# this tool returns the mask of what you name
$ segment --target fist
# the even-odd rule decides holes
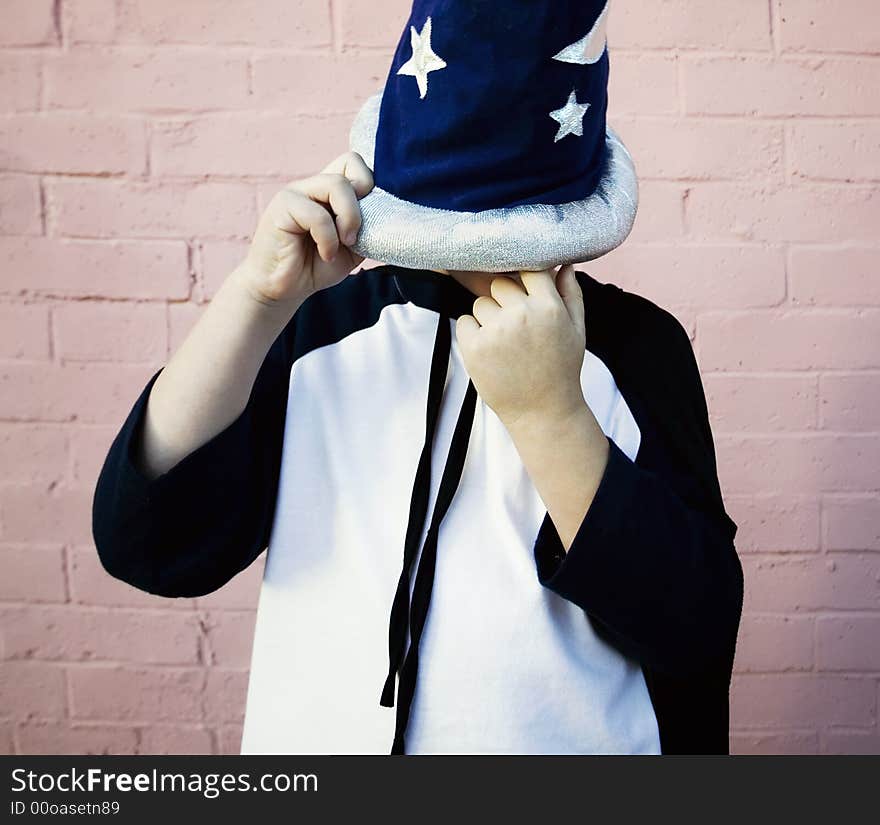
[[[544,415],[566,416],[585,404],[580,378],[585,352],[585,314],[582,292],[570,264],[557,271],[520,272],[521,283],[508,276],[491,276],[490,295],[476,298],[471,315],[459,316],[456,326],[456,336],[465,366],[480,396],[509,428],[518,421]]]

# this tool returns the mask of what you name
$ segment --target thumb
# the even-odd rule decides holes
[[[582,291],[576,277],[573,264],[567,264],[561,268],[556,277],[556,283],[557,289],[572,319],[581,330],[585,330],[585,311]]]

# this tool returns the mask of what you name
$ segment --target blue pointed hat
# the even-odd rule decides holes
[[[606,122],[609,64],[605,30],[611,0],[416,0],[394,56],[384,90],[366,101],[351,126],[350,145],[374,171],[375,188],[360,201],[363,223],[354,249],[364,257],[405,267],[494,272],[537,269],[594,259],[621,244],[632,228],[638,204],[638,182],[632,158],[622,141]]]

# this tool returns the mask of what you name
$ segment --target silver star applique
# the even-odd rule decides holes
[[[421,99],[425,98],[428,88],[428,76],[430,72],[445,68],[447,63],[433,51],[431,43],[432,19],[428,17],[420,33],[416,31],[415,27],[411,25],[411,44],[413,52],[412,57],[398,69],[397,75],[412,76],[416,78]]]
[[[572,90],[565,105],[560,108],[549,113],[549,116],[559,123],[560,127],[554,140],[556,142],[570,134],[578,136],[583,136],[583,118],[590,105],[589,103],[581,104],[577,102],[576,91]]]

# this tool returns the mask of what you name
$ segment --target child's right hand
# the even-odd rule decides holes
[[[312,293],[339,283],[365,259],[348,248],[356,239],[361,223],[359,200],[373,188],[373,175],[359,154],[348,152],[337,158],[315,176],[292,182],[275,194],[260,219],[245,260],[238,271],[252,296],[265,304],[297,306]]]

